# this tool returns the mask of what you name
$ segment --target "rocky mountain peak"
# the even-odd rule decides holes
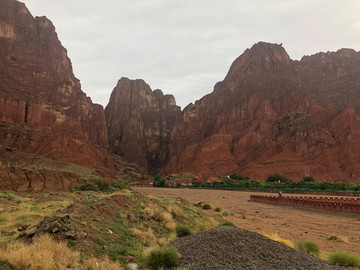
[[[154,172],[165,164],[169,156],[169,147],[170,133],[175,123],[176,118],[180,113],[180,107],[176,105],[175,98],[171,95],[164,95],[160,89],[152,91],[149,85],[142,80],[131,80],[127,78],[121,78],[118,82],[111,95],[109,103],[105,108],[105,112],[108,130],[109,145],[110,151],[123,157],[128,161],[136,163],[148,169],[149,171]]]
[[[240,75],[268,72],[271,72],[279,70],[284,69],[291,63],[291,59],[281,44],[275,44],[260,42],[254,45],[249,49],[245,50],[243,54],[234,61],[232,65],[226,78],[231,79]]]

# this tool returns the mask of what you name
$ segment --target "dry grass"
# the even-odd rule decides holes
[[[156,204],[152,203],[150,203],[144,210],[149,217],[163,224],[167,229],[171,231],[174,230],[176,224],[173,219],[172,214],[167,211],[167,208],[163,208]]]
[[[75,267],[85,270],[122,270],[123,268],[117,263],[110,261],[107,257],[101,260],[93,258],[85,260],[81,266],[80,261],[80,252],[74,251],[67,247],[65,243],[54,241],[49,235],[43,235],[31,244],[27,245],[23,243],[19,243],[0,250],[0,260],[8,261],[12,266],[18,269],[37,270],[51,270],[58,269],[60,270]]]
[[[20,243],[8,247],[1,251],[0,256],[1,260],[7,260],[14,268],[33,270],[41,270],[64,269],[77,266],[80,256],[80,252],[75,252],[66,247],[65,243],[57,243],[47,235],[43,235],[31,244],[27,245]]]
[[[151,228],[147,228],[147,230],[142,230],[135,228],[134,227],[131,231],[134,236],[144,245],[147,246],[151,246],[157,243],[157,238],[154,234]]]
[[[292,248],[294,248],[294,243],[290,240],[281,238],[276,234],[269,234],[263,233],[261,234],[268,238],[281,243],[288,246]]]

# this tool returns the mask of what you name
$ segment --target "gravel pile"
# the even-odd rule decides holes
[[[176,247],[181,255],[180,264],[192,270],[216,270],[245,269],[249,270],[254,269],[259,270],[263,269],[270,270],[309,270],[346,269],[342,267],[333,266],[322,260],[305,254],[280,243],[267,238],[257,233],[247,231],[237,227],[229,226],[223,226],[217,228],[180,238],[171,243],[172,246]]]

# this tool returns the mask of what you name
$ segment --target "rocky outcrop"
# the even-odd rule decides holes
[[[152,91],[149,86],[142,80],[130,80],[126,78],[121,78],[111,94],[109,104],[105,107],[105,112],[109,137],[109,150],[113,153],[119,155],[128,161],[136,163],[146,168],[151,172],[154,172],[165,165],[169,158],[169,147],[170,133],[173,128],[176,118],[180,113],[180,107],[176,106],[175,98],[171,95],[163,95],[161,90]]]
[[[12,0],[0,0],[0,91],[0,120],[24,125],[41,135],[42,141],[27,137],[23,141],[30,144],[27,150],[51,157],[87,166],[100,168],[106,166],[111,166],[105,156],[99,149],[107,149],[107,132],[104,112],[102,106],[92,103],[91,99],[82,92],[79,80],[74,77],[71,64],[66,51],[59,41],[53,25],[46,17],[39,17],[33,18],[23,3]]]
[[[302,61],[292,61],[282,46],[260,42],[244,52],[232,65],[225,79],[216,85],[213,92],[195,103],[187,106],[179,117],[171,134],[170,149],[170,161],[163,171],[164,174],[191,171],[195,173],[214,175],[237,172],[261,179],[272,173],[281,173],[297,181],[305,175],[305,167],[309,168],[312,175],[318,179],[336,181],[360,181],[360,165],[356,162],[360,157],[355,141],[360,139],[358,126],[360,122],[359,115],[352,109],[346,109],[353,104],[346,101],[350,95],[358,96],[360,87],[357,83],[356,76],[360,67],[359,53],[346,50],[328,54],[328,60],[314,69],[311,64],[320,56],[304,57]],[[334,73],[321,73],[317,89],[313,87],[318,72],[327,70],[329,62]],[[349,64],[344,60],[350,53],[353,57]],[[348,82],[348,78],[353,78],[353,82]],[[331,80],[333,85],[329,87]],[[352,87],[341,87],[351,85]]]

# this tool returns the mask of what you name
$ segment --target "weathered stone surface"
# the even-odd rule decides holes
[[[164,174],[180,172],[191,172],[211,175],[228,174],[235,172],[262,179],[273,173],[281,173],[295,180],[301,179],[305,173],[305,166],[309,166],[311,174],[317,179],[335,181],[360,181],[360,163],[356,162],[360,157],[359,146],[355,141],[360,141],[360,116],[352,109],[345,108],[352,105],[347,95],[352,96],[354,101],[360,94],[360,85],[358,81],[360,66],[360,54],[350,50],[341,50],[337,52],[306,57],[301,61],[292,61],[280,45],[263,43],[258,43],[234,61],[225,79],[216,85],[213,92],[195,103],[187,106],[178,118],[171,135],[170,150],[171,159],[163,171]],[[313,70],[336,70],[328,73]],[[348,78],[352,78],[353,82],[349,83]],[[326,59],[321,64],[319,59]],[[313,68],[313,61],[318,64]],[[351,56],[350,62],[345,61]]]
[[[102,106],[92,103],[91,99],[83,93],[78,79],[74,77],[71,64],[66,51],[59,41],[53,25],[46,17],[39,17],[33,18],[23,3],[12,0],[0,0],[0,117],[0,121],[12,122],[29,127],[40,134],[37,138],[29,137],[17,138],[25,144],[30,141],[26,150],[42,155],[93,167],[111,166],[105,156],[94,145],[98,145],[105,150],[107,146],[107,132],[104,112]]]
[[[176,106],[175,98],[171,95],[163,95],[161,90],[152,91],[149,86],[142,80],[130,80],[126,78],[121,78],[111,94],[109,104],[106,106],[105,111],[109,137],[109,148],[112,153],[119,155],[128,161],[136,163],[148,169],[149,171],[154,172],[165,165],[169,157],[169,147],[170,133],[173,128],[176,117],[180,114],[180,107]]]

